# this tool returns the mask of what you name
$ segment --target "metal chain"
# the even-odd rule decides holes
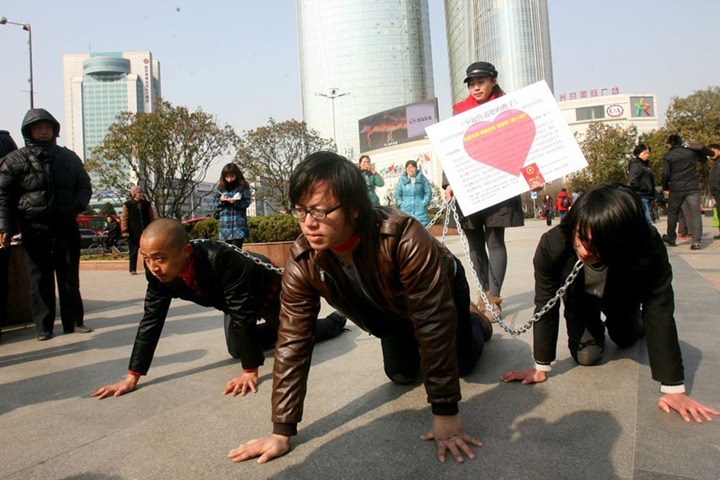
[[[459,216],[457,210],[455,197],[452,197],[446,204],[444,208],[452,212],[461,242],[462,248],[479,292],[486,311],[492,316],[493,320],[499,324],[503,330],[512,336],[517,336],[522,334],[529,330],[535,322],[541,319],[544,314],[551,309],[564,294],[569,287],[574,281],[583,265],[582,261],[578,260],[562,286],[557,291],[554,297],[549,300],[543,308],[533,315],[533,318],[520,328],[515,329],[509,325],[499,316],[495,313],[475,270],[470,255],[469,246],[465,235],[461,226]],[[449,215],[446,215],[443,231],[442,242],[444,242],[449,223]]]
[[[533,324],[542,318],[562,297],[576,278],[583,265],[582,261],[578,260],[563,284],[552,298],[522,327],[515,329],[508,324],[494,312],[491,304],[478,277],[470,256],[469,245],[461,225],[456,205],[455,196],[446,201],[426,226],[427,230],[434,225],[444,212],[445,214],[441,239],[444,244],[449,229],[450,213],[452,213],[464,253],[482,300],[485,305],[486,310],[501,327],[505,331],[512,336],[518,336],[529,330]],[[283,275],[284,269],[271,264],[229,243],[226,244],[253,262],[279,275]],[[209,239],[195,239],[190,243],[209,241]]]
[[[271,271],[281,276],[283,275],[284,269],[276,266],[270,263],[264,261],[248,252],[243,250],[236,246],[232,244],[227,243],[227,245],[234,249],[242,255],[258,265]],[[211,241],[210,239],[194,239],[189,243],[195,243]]]

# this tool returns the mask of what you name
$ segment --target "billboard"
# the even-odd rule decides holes
[[[438,107],[437,98],[393,108],[361,119],[358,121],[360,150],[361,153],[386,147],[426,138],[425,127],[437,123],[438,119]]]

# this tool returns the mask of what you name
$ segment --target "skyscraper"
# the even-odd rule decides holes
[[[463,82],[467,66],[476,61],[487,61],[494,64],[499,73],[498,82],[507,93],[544,79],[552,90],[553,84],[547,0],[445,0],[446,20],[452,98],[453,104],[468,96],[467,87]]]
[[[160,96],[160,63],[154,60],[150,51],[142,52],[117,52],[74,54],[66,54],[63,59],[64,73],[65,123],[63,127],[67,146],[76,152],[84,159],[89,157],[93,148],[102,143],[110,125],[115,123],[117,115],[123,112],[150,112],[154,110],[156,101]]]
[[[335,138],[339,153],[356,159],[359,151],[358,119],[395,107],[428,99],[434,97],[428,6],[427,0],[297,0],[302,108],[303,118],[307,125],[327,138]]]

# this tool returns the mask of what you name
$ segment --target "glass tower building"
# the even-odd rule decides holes
[[[303,118],[310,128],[319,132],[324,138],[335,138],[339,153],[356,160],[359,152],[358,120],[370,115],[403,105],[434,98],[428,5],[427,0],[297,0],[301,93]]]
[[[494,64],[499,73],[498,82],[505,92],[510,92],[544,79],[552,90],[553,84],[547,0],[445,0],[446,20],[452,99],[454,104],[468,96],[467,86],[463,82],[467,66],[476,61],[487,61]]]
[[[89,157],[93,149],[103,141],[108,129],[116,120],[117,115],[123,112],[150,112],[154,110],[156,101],[160,96],[160,82],[159,63],[153,60],[151,52],[108,52],[106,53],[74,54],[65,54],[63,59],[64,69],[65,119],[66,145],[84,159]]]

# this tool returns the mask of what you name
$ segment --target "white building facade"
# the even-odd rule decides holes
[[[631,126],[636,126],[639,136],[650,131],[659,129],[660,125],[656,110],[657,106],[656,94],[620,94],[618,89],[615,87],[606,89],[577,92],[569,95],[565,94],[559,96],[560,100],[558,104],[571,130],[580,142],[591,123],[600,122],[613,127],[629,128]],[[605,91],[608,95],[601,95]]]
[[[323,137],[335,139],[340,154],[355,160],[359,157],[358,121],[372,114],[403,105],[434,98],[428,3],[424,0],[297,0],[301,93],[303,118],[310,128],[319,132]]]
[[[504,91],[511,92],[544,79],[552,91],[553,83],[547,0],[445,0],[446,23],[452,99],[454,104],[468,96],[467,87],[463,82],[467,68],[472,62],[485,61],[492,63],[499,72],[498,82]]]

